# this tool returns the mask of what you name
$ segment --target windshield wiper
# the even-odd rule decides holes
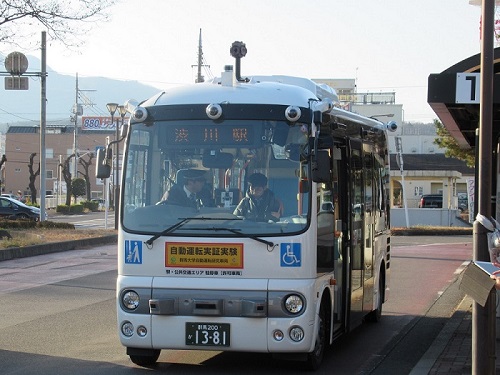
[[[165,235],[175,230],[183,225],[187,222],[196,218],[191,218],[187,217],[189,218],[184,218],[180,221],[173,225],[156,234],[146,241],[144,242],[149,246],[151,246],[154,241],[160,237]]]
[[[184,225],[186,223],[192,220],[200,220],[204,221],[213,220],[243,220],[239,218],[225,218],[203,217],[188,217],[186,218],[182,218],[180,221],[173,225],[156,234],[144,243],[148,245],[149,246],[151,246],[154,241],[160,237],[172,232],[177,229]]]
[[[238,237],[245,238],[249,238],[254,240],[265,244],[271,247],[275,247],[273,242],[262,239],[256,236],[251,235],[243,233],[239,230],[232,229],[228,228],[222,228],[214,227],[209,229],[216,231],[220,231],[225,230],[237,235]]]

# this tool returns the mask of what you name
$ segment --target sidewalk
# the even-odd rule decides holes
[[[413,369],[410,375],[424,375],[455,374],[459,375],[472,373],[472,305],[473,301],[469,296],[465,296],[458,305],[455,311],[441,331],[438,335],[429,349]],[[500,374],[500,343],[498,339],[496,342],[496,374]]]
[[[472,360],[472,298],[465,296],[453,314],[431,346],[411,373],[411,375],[420,375],[427,374],[431,375],[446,374],[471,374]],[[498,357],[498,343],[497,345],[497,359]]]

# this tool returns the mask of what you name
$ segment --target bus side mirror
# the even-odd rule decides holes
[[[110,177],[111,173],[112,148],[108,147],[108,151],[106,156],[106,149],[100,147],[97,151],[96,172],[96,178],[104,179]]]
[[[317,150],[316,154],[312,157],[312,180],[315,182],[322,183],[331,182],[330,163],[331,165],[329,150]]]

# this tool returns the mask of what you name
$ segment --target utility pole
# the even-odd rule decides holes
[[[83,116],[83,105],[88,106],[94,106],[95,104],[81,92],[85,91],[96,91],[94,90],[81,90],[79,87],[78,73],[76,73],[75,94],[75,103],[73,108],[74,132],[74,147],[73,149],[75,157],[74,158],[74,168],[73,179],[78,178],[78,164],[79,160],[78,149],[78,116]],[[80,99],[81,95],[83,100],[83,104],[80,103]]]
[[[40,73],[41,81],[41,99],[40,122],[40,221],[46,220],[45,215],[46,177],[46,151],[45,144],[46,122],[46,79],[47,75],[46,66],[46,33],[44,30],[41,35],[41,75]]]
[[[78,120],[78,115],[82,115],[83,111],[82,107],[79,103],[79,96],[78,77],[78,73],[76,73],[75,94],[75,104],[73,109],[74,119],[74,156],[75,154],[74,162],[75,162],[74,166],[74,170],[73,179],[77,178],[78,164],[78,145],[77,141],[78,135],[78,126],[77,128]]]
[[[197,66],[197,77],[195,81],[195,83],[200,83],[204,82],[204,77],[201,73],[201,70],[203,66],[205,66],[209,67],[208,65],[204,65],[203,62],[202,40],[202,29],[200,28],[199,38],[198,51],[198,61],[197,65],[192,65],[192,67]]]
[[[46,80],[47,76],[46,65],[46,31],[41,32],[41,72],[27,72],[28,64],[28,60],[25,55],[19,52],[13,52],[8,55],[5,60],[5,65],[7,72],[0,72],[0,75],[7,75],[5,82],[5,90],[29,90],[29,85],[28,76],[33,76],[40,77],[41,86],[40,113],[40,196],[41,200],[40,207],[40,221],[45,221],[46,169],[46,153],[45,144],[46,122]]]

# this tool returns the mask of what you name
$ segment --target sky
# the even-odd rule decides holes
[[[396,92],[396,104],[403,104],[404,120],[408,122],[431,122],[437,117],[427,103],[427,78],[432,73],[439,73],[458,62],[480,52],[480,7],[469,4],[469,0],[205,0],[120,0],[109,10],[110,20],[106,23],[97,25],[85,37],[85,44],[72,51],[52,41],[47,45],[47,66],[60,74],[104,77],[122,80],[132,80],[164,89],[181,84],[194,83],[196,71],[199,33],[202,29],[202,43],[205,62],[211,67],[203,72],[206,78],[219,75],[225,65],[235,63],[228,53],[233,41],[245,42],[248,52],[241,62],[242,76],[261,75],[292,75],[310,78],[339,78],[356,79],[358,92]],[[39,56],[39,50],[25,52]],[[8,52],[5,46],[0,46],[0,52]]]

